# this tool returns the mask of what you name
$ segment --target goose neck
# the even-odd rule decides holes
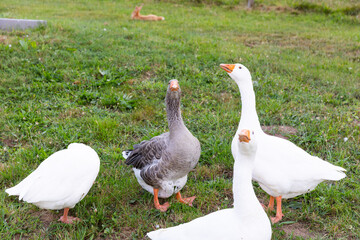
[[[167,108],[166,106],[167,113],[167,117],[169,130],[171,135],[180,130],[180,131],[185,128],[185,126],[182,117],[180,107],[180,101],[168,101]]]
[[[185,127],[181,114],[180,112],[179,115],[169,116],[168,117],[168,124],[169,130],[170,132],[175,131],[184,127]]]
[[[260,124],[258,116],[256,110],[256,102],[255,91],[254,93],[252,82],[250,81],[249,83],[245,83],[241,85],[239,83],[239,88],[241,96],[241,102],[242,104],[240,126],[244,126],[253,128],[254,130],[260,128]]]
[[[255,194],[252,183],[252,178],[253,162],[247,162],[242,159],[236,159],[234,164],[233,183],[234,205],[234,209],[241,215],[247,215],[255,211],[262,211],[262,208]]]

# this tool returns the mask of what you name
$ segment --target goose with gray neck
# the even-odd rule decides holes
[[[201,150],[199,141],[191,133],[186,127],[182,118],[180,107],[181,91],[178,81],[174,79],[169,82],[165,100],[169,131],[153,138],[134,145],[132,150],[124,151],[123,155],[126,160],[126,164],[132,166],[136,177],[140,185],[146,190],[154,195],[154,201],[155,207],[161,211],[166,211],[170,205],[168,202],[161,205],[158,198],[167,198],[176,193],[176,198],[182,203],[192,206],[195,196],[186,198],[181,197],[180,191],[187,182],[187,175],[196,165],[199,159]]]
[[[240,151],[237,144],[237,136],[241,129],[248,128],[255,129],[258,133],[258,147],[253,174],[252,175],[253,180],[257,181],[263,190],[270,195],[270,200],[268,208],[273,210],[275,198],[277,202],[276,216],[271,218],[272,222],[275,223],[281,220],[283,216],[281,205],[282,198],[290,198],[312,191],[320,183],[325,180],[337,181],[345,177],[345,169],[334,165],[308,153],[291,142],[287,140],[266,134],[262,131],[256,109],[256,102],[250,72],[243,64],[221,64],[220,67],[227,72],[232,79],[236,82],[240,90],[242,107],[241,116],[238,128],[232,143],[232,150],[233,154]]]

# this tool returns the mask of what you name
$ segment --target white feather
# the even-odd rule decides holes
[[[262,130],[260,124],[256,111],[256,104],[254,91],[249,70],[244,66],[240,64],[235,64],[233,70],[229,74],[232,79],[238,84],[241,95],[242,106],[241,117],[237,132],[234,137],[233,142],[237,141],[238,135],[241,129],[254,129],[259,133],[258,140],[258,148],[253,175],[253,179],[259,182],[261,188],[270,195],[274,197],[282,196],[282,198],[289,198],[306,193],[312,190],[321,182],[325,180],[332,180],[336,181],[345,177],[345,169],[334,165],[319,158],[311,155],[288,140],[265,134]],[[238,151],[235,146],[232,150],[234,152]]]
[[[122,154],[123,158],[126,159],[128,158],[131,153],[131,151],[123,151]]]
[[[172,180],[165,180],[161,181],[161,186],[158,193],[158,197],[161,198],[168,198],[174,194],[180,191],[185,185],[187,181],[187,175],[184,176],[178,179]],[[140,174],[141,170],[134,168],[133,169],[133,170],[138,182],[141,186],[144,189],[150,193],[153,194],[153,187],[145,183],[145,181],[141,178]]]
[[[100,161],[98,155],[91,147],[78,143],[71,143],[67,149],[61,150],[51,155],[45,160],[27,177],[15,186],[5,190],[10,195],[18,195],[19,199],[33,204],[41,208],[50,209],[54,209],[73,208],[79,201],[83,199],[90,189],[98,174],[100,166]]]

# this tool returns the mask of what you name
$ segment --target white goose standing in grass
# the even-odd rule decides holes
[[[35,205],[41,208],[46,209],[57,210],[64,209],[64,215],[58,220],[70,224],[81,219],[74,217],[68,216],[68,211],[84,198],[93,184],[98,174],[100,166],[100,161],[96,152],[90,147],[84,144],[78,143],[71,143],[67,149],[58,151],[50,156],[40,164],[36,170],[15,186],[5,190],[10,195],[18,195],[19,199]]]
[[[140,185],[146,190],[154,195],[154,200],[155,208],[165,212],[171,204],[167,202],[162,205],[159,202],[158,198],[167,198],[176,193],[176,198],[181,202],[191,206],[195,196],[187,198],[182,198],[180,191],[187,182],[187,175],[196,165],[199,159],[201,150],[199,141],[190,132],[186,127],[182,119],[180,107],[181,90],[177,80],[175,79],[169,81],[165,102],[166,106],[167,116],[169,131],[153,138],[147,141],[143,141],[139,144],[134,145],[132,150],[124,151],[123,155],[126,160],[126,165],[132,165],[136,177]]]
[[[281,220],[283,216],[281,206],[281,202],[282,198],[291,198],[311,191],[320,183],[325,180],[331,180],[336,181],[345,177],[344,168],[333,165],[315,156],[312,156],[294,144],[287,140],[266,134],[262,131],[256,110],[256,106],[255,95],[249,70],[244,66],[240,64],[221,64],[220,67],[225,70],[238,85],[241,95],[242,108],[241,113],[241,117],[237,132],[233,140],[232,149],[233,152],[240,151],[235,143],[237,140],[237,136],[241,129],[248,128],[253,129],[259,133],[258,138],[258,148],[253,175],[253,180],[257,181],[263,190],[270,195],[269,209],[273,210],[275,198],[277,202],[276,217],[270,219],[275,223]]]
[[[252,184],[252,175],[257,147],[257,132],[244,129],[238,132],[237,136],[232,143],[232,149],[237,150],[232,152],[234,158],[233,181],[234,207],[217,211],[196,219],[190,222],[173,227],[158,230],[150,232],[146,235],[153,240],[231,240],[237,240],[241,239],[256,240],[266,240],[271,239],[272,230],[270,222],[264,210],[255,195]]]

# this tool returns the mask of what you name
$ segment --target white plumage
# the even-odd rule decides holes
[[[221,64],[220,67],[223,68],[238,85],[241,95],[242,108],[241,113],[241,117],[237,132],[233,140],[233,143],[237,141],[237,136],[240,130],[246,128],[255,129],[258,133],[258,147],[253,174],[253,180],[257,181],[263,190],[267,192],[270,196],[269,208],[272,209],[274,204],[274,197],[277,201],[277,210],[276,217],[271,219],[274,223],[280,221],[283,215],[281,209],[281,199],[294,197],[308,192],[312,190],[321,182],[325,180],[331,180],[336,181],[345,177],[344,168],[333,165],[317,157],[313,156],[289,141],[278,137],[267,135],[262,131],[256,110],[256,104],[251,75],[248,69],[244,66],[240,64]],[[236,144],[232,144],[232,149],[233,153],[239,151]]]
[[[81,200],[85,197],[93,184],[98,174],[100,166],[100,160],[96,152],[89,146],[79,143],[72,143],[65,149],[54,153],[41,163],[36,170],[15,186],[5,190],[10,195],[18,195],[19,199],[35,205],[40,208],[56,210],[61,209],[72,208]]]
[[[171,180],[166,181],[166,180],[161,181],[161,186],[158,193],[158,197],[161,198],[168,198],[174,194],[174,193],[178,193],[185,185],[187,181],[187,175],[185,175],[185,176]],[[133,167],[134,174],[137,179],[137,180],[141,187],[150,193],[153,194],[153,187],[147,184],[142,178],[140,174],[141,170],[134,168]]]
[[[320,183],[325,180],[339,180],[347,176],[342,172],[346,169],[331,164],[315,156],[310,155],[305,151],[294,144],[284,139],[272,136],[262,133],[261,140],[259,147],[260,151],[258,152],[257,159],[253,175],[253,179],[258,182],[263,189],[270,195],[274,197],[282,196],[282,198],[291,198],[311,191]]]

